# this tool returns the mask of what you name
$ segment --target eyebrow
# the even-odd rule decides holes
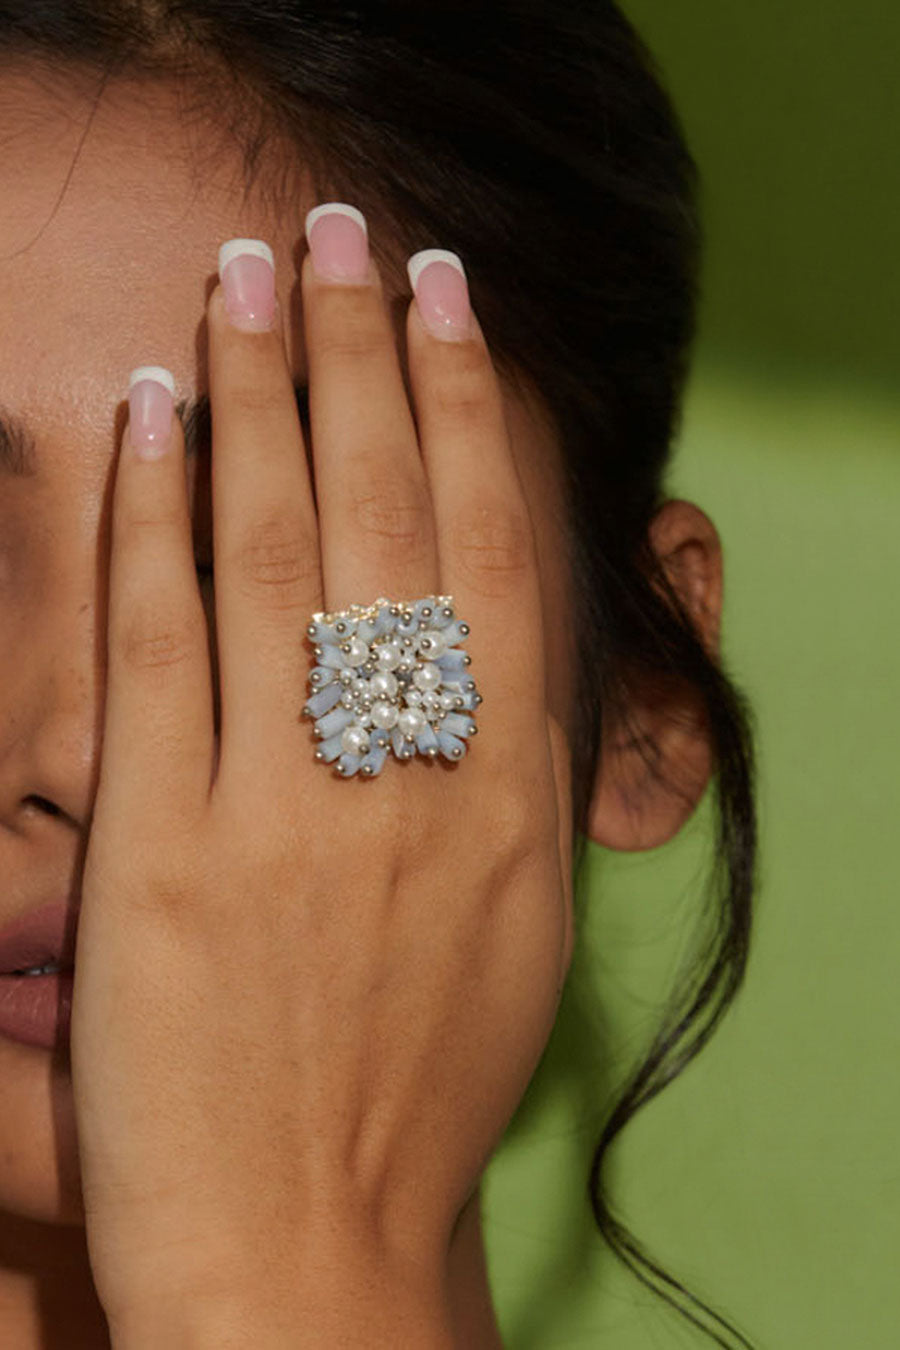
[[[39,474],[39,458],[36,440],[31,429],[25,420],[0,405],[0,478],[33,478]],[[178,401],[174,407],[183,424],[186,459],[190,460],[210,451],[212,443],[210,399],[206,393]],[[309,384],[294,380],[293,386],[301,423],[309,425]]]

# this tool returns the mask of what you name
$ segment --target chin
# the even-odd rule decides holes
[[[83,1226],[84,1219],[70,1063],[67,1052],[22,1045],[0,1036],[0,1213],[49,1224]]]

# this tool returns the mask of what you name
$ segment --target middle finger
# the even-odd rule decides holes
[[[384,595],[397,600],[414,600],[438,590],[438,559],[432,507],[414,421],[403,382],[395,338],[384,301],[381,280],[369,257],[365,221],[358,209],[331,202],[308,213],[305,230],[311,250],[302,267],[303,307],[310,386],[310,418],[326,609],[334,611]]]

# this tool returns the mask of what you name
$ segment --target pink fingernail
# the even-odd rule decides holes
[[[274,256],[270,247],[263,240],[245,239],[232,239],[221,245],[219,252],[219,275],[224,293],[226,309],[233,325],[244,331],[264,331],[272,328],[276,311]]]
[[[143,366],[132,370],[129,380],[129,417],[128,438],[133,449],[140,459],[160,458],[170,447],[173,415],[174,379],[170,371],[159,366]]]
[[[367,227],[364,215],[356,208],[343,203],[327,203],[311,210],[306,216],[305,231],[315,274],[323,280],[364,285],[369,279],[369,253]]]
[[[462,263],[458,255],[447,250],[427,249],[412,255],[407,262],[408,275],[422,319],[431,333],[439,339],[456,341],[472,337],[472,316],[467,281]]]

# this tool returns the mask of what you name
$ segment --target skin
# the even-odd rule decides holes
[[[0,688],[4,690],[0,736],[0,868],[7,884],[0,901],[0,925],[51,895],[78,894],[98,794],[109,683],[108,596],[116,459],[125,424],[128,371],[141,364],[164,364],[175,374],[177,397],[209,391],[209,333],[218,246],[234,236],[264,239],[273,249],[288,371],[305,378],[309,364],[298,261],[305,251],[301,224],[313,198],[289,221],[275,215],[262,197],[242,198],[239,155],[192,125],[189,148],[173,91],[162,83],[137,91],[127,83],[107,88],[58,209],[49,219],[85,124],[84,99],[23,65],[0,76],[5,145],[0,167],[0,401],[31,424],[43,463],[39,478],[4,483],[0,500]],[[108,1344],[106,1317],[94,1287],[98,1248],[89,1260],[71,1073],[64,1057],[0,1039],[0,1321],[9,1350],[94,1350]],[[591,833],[602,843],[619,848],[654,847],[681,827],[708,780],[711,763],[702,725],[688,697],[679,705],[636,693],[634,719],[656,739],[683,792],[669,793],[648,778],[642,759],[610,730],[591,814]],[[565,523],[559,484],[559,451],[548,419],[522,389],[499,389],[510,444],[534,528],[548,678],[547,705],[554,724],[572,735],[570,666],[566,638],[569,584],[565,569]],[[710,647],[718,642],[722,557],[714,528],[696,506],[669,502],[653,523],[653,540]],[[486,1349],[500,1344],[486,1280],[476,1187],[453,1229],[446,1275],[454,1344]],[[406,381],[406,307],[393,322]],[[204,488],[188,470],[188,502],[199,520]],[[309,774],[317,790],[327,773],[315,765]],[[206,147],[201,177],[191,155]],[[57,815],[37,807],[35,796],[53,804]],[[336,784],[337,800],[351,785]]]

